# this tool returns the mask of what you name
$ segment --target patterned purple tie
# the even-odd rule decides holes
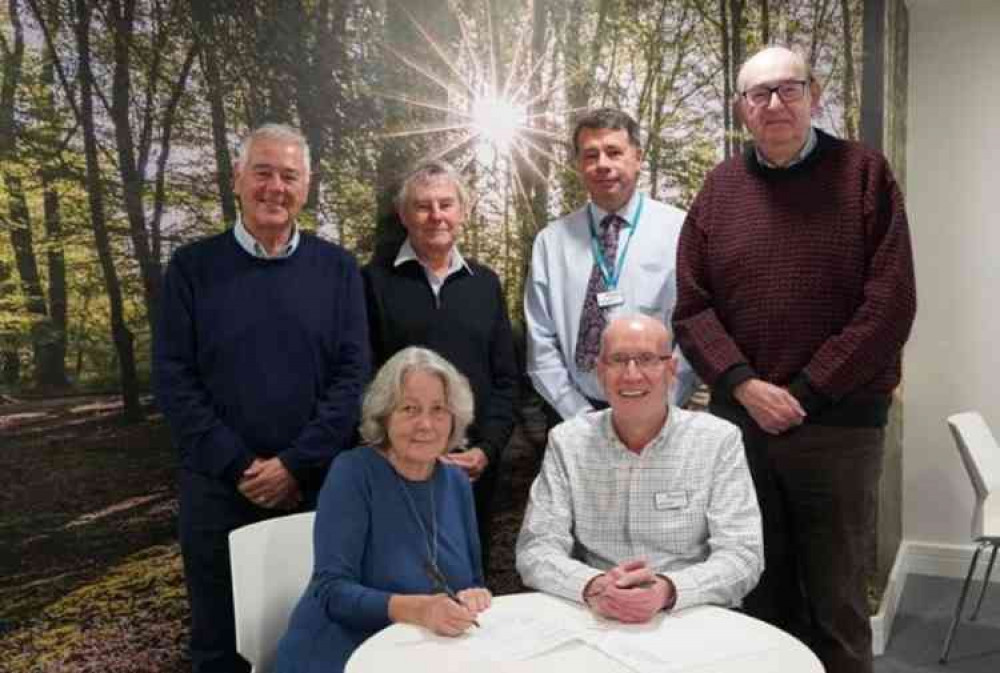
[[[588,284],[581,314],[577,344],[575,354],[575,364],[580,371],[590,371],[594,369],[599,352],[601,335],[607,323],[606,310],[598,306],[597,295],[607,289],[601,269],[595,259]],[[621,227],[628,223],[615,214],[609,214],[600,222],[600,242],[606,266],[610,276],[614,276],[619,234]]]

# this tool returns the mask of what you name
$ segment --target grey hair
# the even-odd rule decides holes
[[[572,136],[574,156],[579,156],[579,137],[584,129],[593,130],[625,130],[630,144],[641,150],[640,130],[638,124],[630,115],[623,111],[615,108],[600,108],[588,111],[579,117],[576,121]]]
[[[419,184],[425,184],[437,179],[445,179],[455,186],[459,201],[463,211],[467,213],[469,204],[469,195],[463,179],[456,169],[446,161],[435,159],[418,163],[407,175],[403,181],[394,199],[397,212],[402,212],[411,197],[414,187]]]
[[[306,174],[309,175],[311,164],[311,155],[308,143],[304,135],[296,128],[290,125],[281,123],[266,123],[256,128],[245,137],[240,144],[237,155],[236,168],[239,172],[246,168],[252,146],[256,141],[265,139],[291,143],[299,146],[302,152]]]
[[[388,420],[393,411],[401,404],[406,375],[416,372],[425,372],[439,377],[444,385],[447,404],[452,416],[452,430],[445,450],[450,450],[465,447],[466,432],[474,417],[474,398],[467,378],[442,356],[427,348],[412,346],[399,351],[382,366],[369,386],[363,399],[360,428],[361,437],[365,443],[377,448],[388,448]]]

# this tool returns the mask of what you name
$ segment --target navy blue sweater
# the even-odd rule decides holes
[[[230,231],[178,248],[169,265],[162,288],[162,308],[154,338],[153,381],[155,394],[181,452],[182,465],[187,469],[236,483],[255,457],[278,456],[306,491],[318,490],[331,459],[350,446],[359,411],[360,396],[369,374],[368,342],[361,278],[354,258],[344,249],[304,233],[295,252],[284,260],[255,259],[241,248]]]

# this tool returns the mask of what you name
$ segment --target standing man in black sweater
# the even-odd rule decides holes
[[[475,419],[468,432],[469,449],[448,455],[445,459],[463,468],[473,480],[484,570],[488,567],[490,522],[501,456],[513,430],[515,389],[517,372],[510,325],[499,279],[490,268],[462,257],[456,244],[468,211],[469,200],[464,184],[454,168],[441,160],[420,164],[404,181],[395,204],[408,235],[395,256],[374,260],[363,271],[370,334],[375,370],[401,348],[413,345],[429,347],[448,359],[469,379],[475,398]]]
[[[154,337],[153,379],[155,394],[181,452],[179,483],[181,545],[192,616],[190,651],[194,673],[250,671],[236,649],[227,534],[235,528],[294,510],[312,508],[331,460],[349,445],[358,416],[360,394],[370,372],[361,277],[354,258],[342,248],[300,231],[294,222],[309,192],[309,149],[303,136],[291,127],[269,123],[252,132],[240,148],[234,179],[243,214],[230,231],[179,248],[170,262],[163,285],[162,310]]]

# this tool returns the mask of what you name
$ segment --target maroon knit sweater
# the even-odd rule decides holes
[[[789,389],[807,409],[807,421],[852,425],[883,425],[892,392],[901,376],[901,352],[914,319],[916,303],[912,253],[902,195],[884,156],[857,143],[842,141],[817,130],[819,143],[805,161],[788,169],[770,169],[757,162],[755,152],[723,162],[711,172],[689,212],[681,234],[677,260],[678,298],[672,320],[678,343],[700,376],[713,387],[713,402],[735,404],[731,388],[754,376]]]

